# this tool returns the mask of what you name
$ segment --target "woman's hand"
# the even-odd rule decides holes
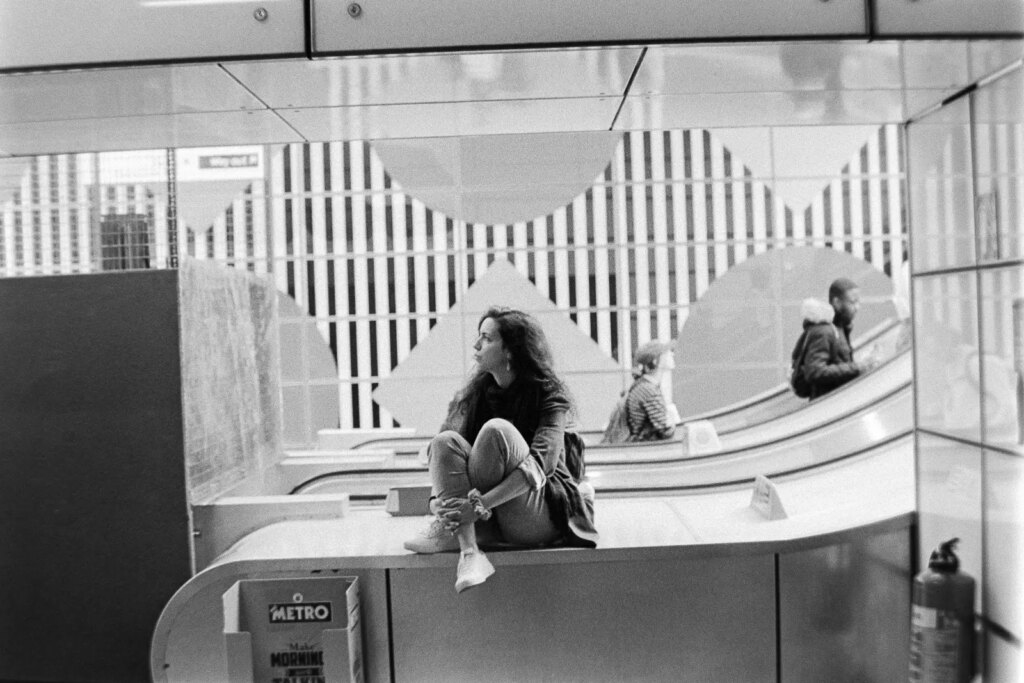
[[[473,488],[466,498],[451,498],[441,501],[437,506],[437,515],[442,521],[447,529],[453,532],[463,525],[475,523],[478,519],[490,519],[491,511],[484,507],[479,492]]]
[[[477,517],[472,504],[468,498],[450,498],[440,502],[437,511],[438,518],[442,520],[446,529],[453,532],[461,526],[465,524],[470,524],[476,521]]]

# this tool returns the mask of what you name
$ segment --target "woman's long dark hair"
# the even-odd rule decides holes
[[[492,306],[478,320],[478,331],[484,320],[489,318],[493,320],[508,356],[510,368],[515,376],[511,398],[515,404],[506,406],[504,411],[521,430],[524,426],[531,431],[535,426],[537,410],[542,399],[563,401],[570,408],[572,402],[567,388],[554,372],[550,347],[538,321],[528,313],[506,307]],[[477,371],[458,394],[453,404],[452,417],[459,415],[461,424],[455,427],[471,442],[489,415],[487,400],[498,386],[489,372]],[[523,434],[528,440],[531,435]]]

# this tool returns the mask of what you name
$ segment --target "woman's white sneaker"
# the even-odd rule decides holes
[[[460,593],[467,589],[485,582],[496,570],[483,552],[478,549],[461,552],[458,565],[456,586],[456,591]]]
[[[447,529],[438,517],[434,517],[427,529],[422,532],[415,538],[403,543],[404,548],[422,554],[429,554],[458,551],[460,547],[457,536]]]

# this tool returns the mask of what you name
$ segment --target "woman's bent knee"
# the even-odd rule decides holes
[[[529,448],[523,437],[511,422],[500,418],[493,418],[484,423],[477,436],[472,449],[472,459],[476,461],[484,461],[492,467],[496,467],[503,472],[502,478],[507,475],[511,468],[515,468],[528,456]]]
[[[474,442],[469,459],[469,468],[470,478],[476,487],[485,492],[502,481],[529,456],[529,446],[515,427],[508,420],[498,419],[491,419],[484,424]]]
[[[491,418],[484,423],[480,430],[478,438],[485,437],[490,437],[496,434],[518,434],[518,431],[512,423],[505,419],[501,418]]]
[[[460,442],[464,441],[463,437],[455,430],[446,430],[439,433],[432,438],[431,443],[431,448],[443,448],[450,449],[457,446]]]
[[[464,460],[468,456],[469,446],[468,442],[457,431],[451,430],[447,430],[441,432],[432,438],[428,448],[428,459],[433,460],[438,458],[442,458],[446,459],[454,456]]]
[[[483,424],[476,438],[475,446],[481,447],[485,450],[492,450],[496,449],[503,454],[511,455],[524,450],[525,442],[522,436],[512,423],[502,418],[492,418]]]

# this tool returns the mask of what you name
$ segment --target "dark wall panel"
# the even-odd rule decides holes
[[[188,521],[184,478],[177,279],[176,271],[150,271],[111,274],[0,279],[0,605],[0,680],[148,680],[148,641],[164,603],[190,576]]]

